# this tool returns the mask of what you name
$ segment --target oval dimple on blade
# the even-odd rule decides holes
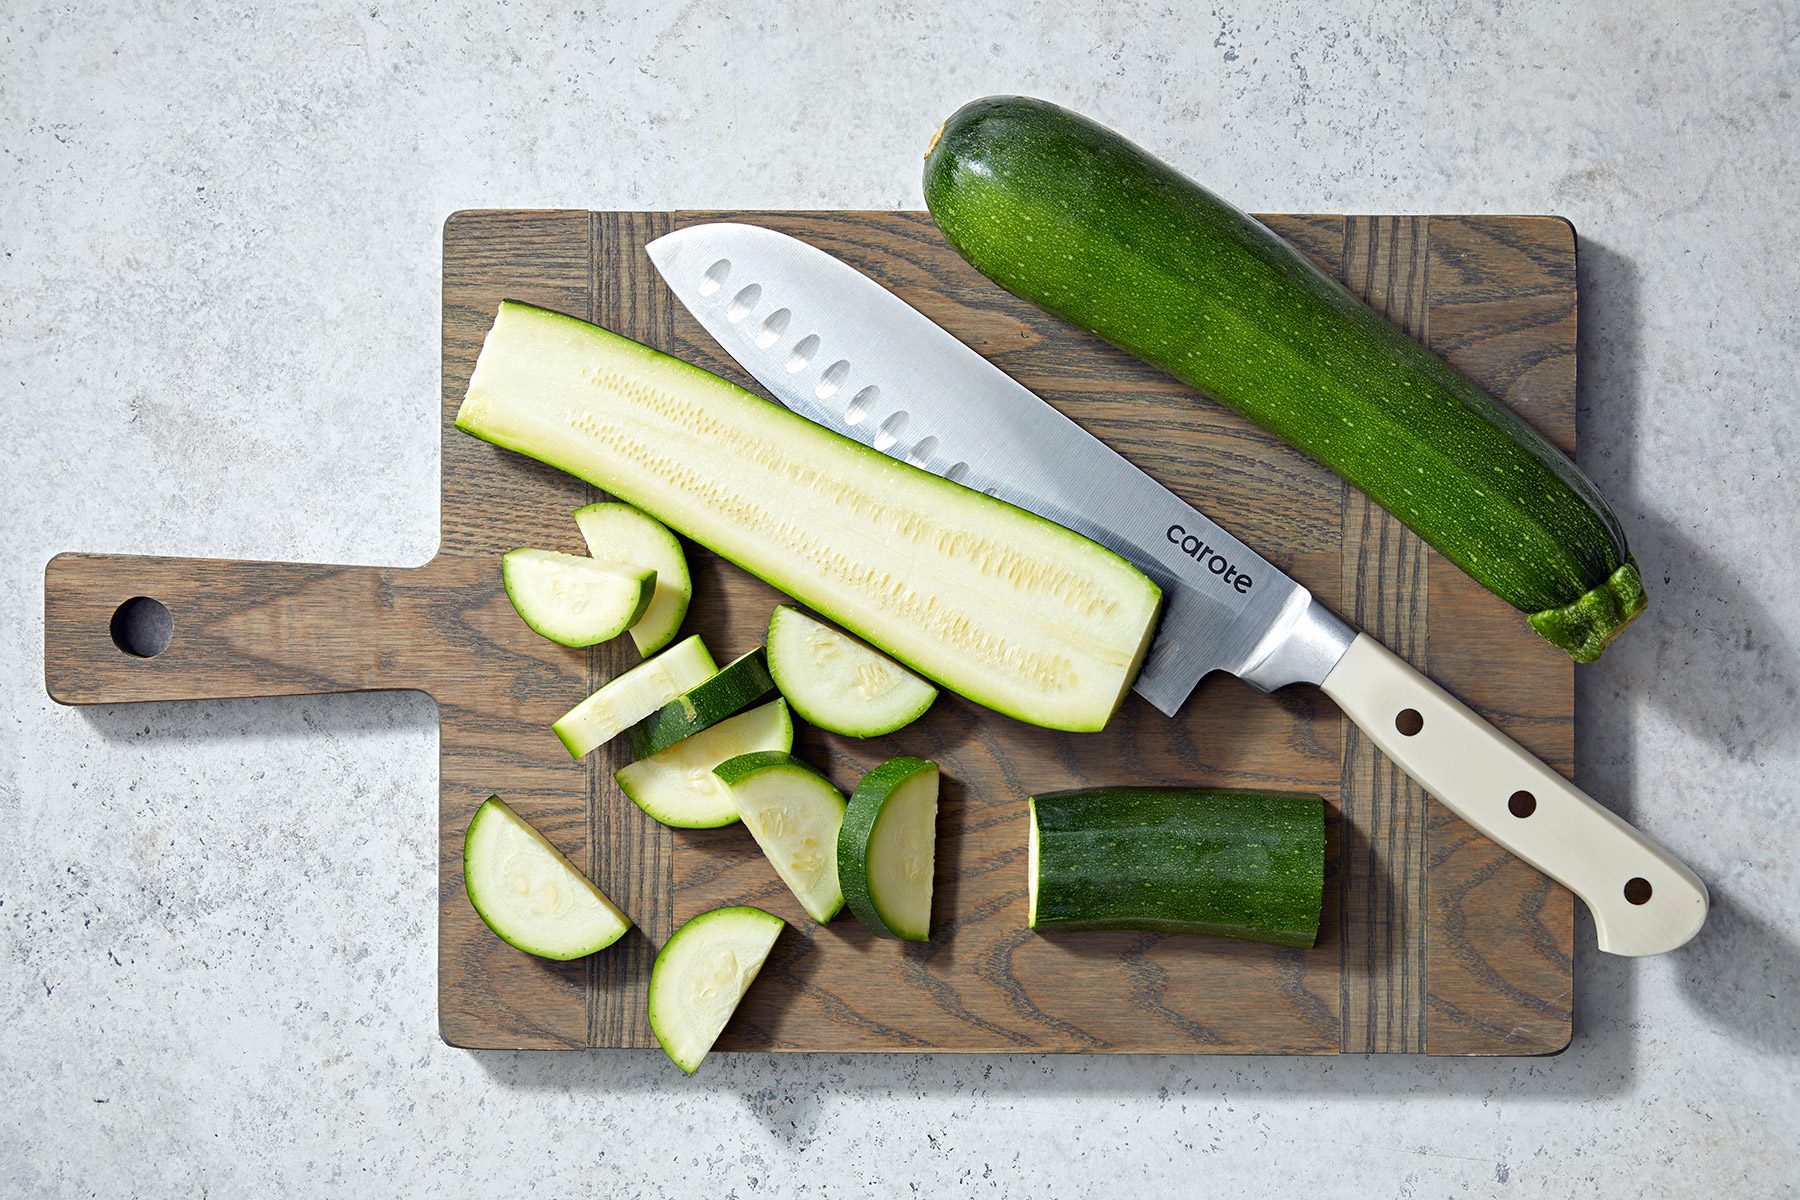
[[[791,310],[784,306],[773,311],[761,324],[754,342],[759,349],[766,350],[772,347],[784,334],[792,316]]]
[[[780,282],[755,272],[755,257],[706,248],[703,227],[691,226],[651,242],[646,249],[666,279],[716,341],[774,390],[776,399],[818,423],[895,458],[971,487],[969,463],[956,455],[941,433],[923,427],[918,410],[898,407],[879,381],[861,378],[856,360],[845,353],[850,348],[831,344],[819,330],[830,323],[808,321],[802,297],[781,294]],[[750,235],[769,232],[756,227],[737,227]],[[759,369],[752,360],[767,362],[773,369]],[[772,377],[783,381],[779,388],[766,383]]]

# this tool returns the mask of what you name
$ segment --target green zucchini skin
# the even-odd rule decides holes
[[[1266,227],[1109,129],[1049,103],[1022,97],[991,97],[963,106],[941,128],[925,161],[926,203],[948,241],[979,270],[1008,290],[1102,337],[1250,418],[1357,486],[1491,591],[1531,616],[1534,629],[1581,661],[1591,661],[1644,606],[1642,582],[1615,515],[1576,466],[1510,410],[1349,293]]]
[[[1035,841],[1032,928],[1040,930],[1123,929],[1205,934],[1299,948],[1311,947],[1316,941],[1322,906],[1325,838],[1323,801],[1317,796],[1263,791],[1165,788],[1097,787],[1037,795],[1030,799]]]
[[[871,861],[877,849],[874,843],[875,829],[889,800],[914,777],[929,773],[933,789],[933,822],[935,818],[939,768],[936,762],[902,755],[883,762],[866,774],[850,797],[837,842],[838,875],[847,905],[859,922],[877,936],[922,942],[929,940],[928,915],[926,928],[903,931],[905,923],[891,924],[876,898],[877,884],[870,878],[880,870]],[[932,877],[927,871],[922,889],[928,914]]]
[[[635,756],[640,759],[651,756],[751,707],[776,688],[767,667],[764,649],[759,647],[722,668],[711,678],[683,693],[633,727],[630,736]]]

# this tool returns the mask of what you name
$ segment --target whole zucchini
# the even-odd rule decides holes
[[[1321,916],[1325,842],[1323,803],[1318,796],[1261,791],[1180,788],[1092,787],[1030,797],[1029,922],[1033,929],[1127,929],[1208,934],[1302,948],[1314,945]]]
[[[1112,342],[1254,420],[1361,489],[1487,588],[1529,615],[1531,626],[1578,661],[1589,662],[1646,606],[1645,592],[1618,522],[1593,485],[1569,460],[1507,408],[1353,296],[1267,228],[1119,135],[1074,113],[1032,98],[992,97],[965,105],[939,129],[927,158],[923,185],[927,204],[947,240],[978,269],[1010,291]]]

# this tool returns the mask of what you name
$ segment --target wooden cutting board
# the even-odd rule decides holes
[[[945,771],[933,942],[918,946],[869,938],[848,915],[823,928],[808,922],[741,829],[674,832],[647,819],[611,784],[619,747],[571,763],[548,729],[552,719],[637,659],[628,639],[582,652],[538,639],[514,616],[499,585],[498,554],[518,544],[581,551],[569,512],[598,494],[576,479],[458,434],[449,426],[499,299],[512,298],[575,313],[754,387],[674,300],[641,252],[644,242],[688,222],[756,220],[813,242],[874,276],[1216,519],[1565,773],[1573,766],[1572,665],[1487,594],[1352,489],[1233,415],[993,287],[946,248],[926,215],[909,213],[619,213],[494,211],[456,214],[444,229],[442,545],[436,559],[417,569],[61,555],[47,567],[45,672],[52,697],[75,704],[407,688],[434,695],[441,714],[440,1020],[443,1037],[458,1047],[650,1047],[643,995],[655,950],[684,918],[722,903],[759,903],[792,923],[720,1045],[730,1050],[1534,1054],[1557,1052],[1570,1040],[1572,898],[1425,798],[1312,688],[1264,696],[1226,676],[1208,680],[1174,721],[1132,696],[1105,733],[1067,736],[1031,728],[948,696],[915,726],[869,744],[802,730],[796,749],[847,789],[873,763],[898,752],[936,758]],[[1149,933],[1032,934],[1025,925],[1026,794],[1089,783],[1256,785],[1320,792],[1331,804],[1326,911],[1320,940],[1310,952]],[[1574,446],[1576,297],[1573,229],[1549,217],[1268,217],[1269,224],[1394,320],[1503,397],[1566,451]],[[621,944],[581,962],[550,965],[514,951],[486,932],[464,897],[460,857],[466,820],[497,791],[590,873],[639,925]],[[689,620],[722,662],[756,645],[777,592],[692,546],[696,601]],[[115,611],[139,595],[161,601],[174,622],[166,650],[148,659],[121,650]]]

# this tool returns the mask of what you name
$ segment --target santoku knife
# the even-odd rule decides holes
[[[1685,865],[1556,773],[1375,640],[1346,624],[1300,585],[1085,430],[867,276],[805,242],[757,225],[716,223],[688,227],[649,243],[648,254],[675,294],[730,355],[788,408],[875,449],[1063,524],[1107,546],[1133,562],[1165,590],[1165,614],[1135,689],[1164,714],[1174,715],[1204,674],[1224,670],[1266,691],[1297,682],[1317,684],[1407,774],[1464,820],[1581,896],[1593,914],[1600,950],[1629,956],[1666,952],[1687,942],[1704,923],[1709,899],[1704,885]]]

